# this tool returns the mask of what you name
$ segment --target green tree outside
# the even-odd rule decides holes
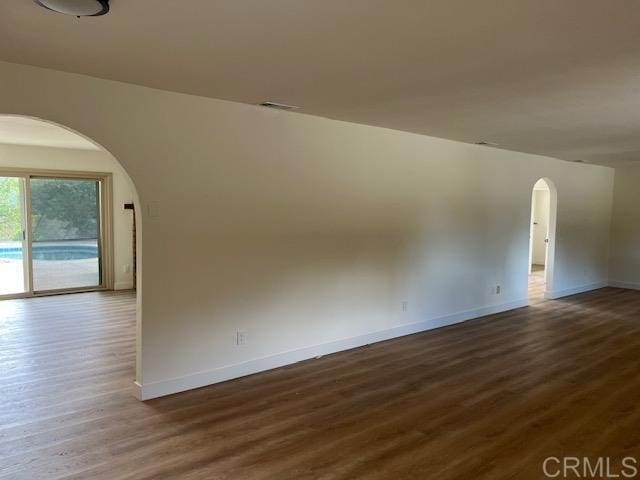
[[[20,179],[9,177],[0,177],[0,241],[18,241],[22,239],[22,226],[21,209],[20,186]]]
[[[32,237],[34,241],[49,241],[87,239],[94,239],[98,237],[99,227],[99,183],[92,180],[77,180],[43,179],[36,178],[30,181],[32,221]],[[22,239],[22,220],[20,183],[21,179],[9,177],[0,177],[0,241],[18,241]]]
[[[99,193],[98,182],[89,180],[32,179],[30,185],[31,194],[32,228],[34,241],[49,241],[83,239],[94,239],[98,237],[99,223]]]

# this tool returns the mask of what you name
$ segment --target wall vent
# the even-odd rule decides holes
[[[298,109],[301,107],[290,105],[269,101],[265,101],[258,104],[260,106],[274,109],[283,110],[293,110]]]

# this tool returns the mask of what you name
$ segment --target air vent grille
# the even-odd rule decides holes
[[[283,110],[293,110],[298,109],[301,107],[290,105],[274,102],[269,101],[265,101],[258,104],[260,106],[261,106],[274,109]]]

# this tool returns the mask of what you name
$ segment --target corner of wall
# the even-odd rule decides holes
[[[613,280],[609,280],[608,285],[608,286],[616,288],[628,289],[635,290],[640,290],[640,283],[628,282]]]

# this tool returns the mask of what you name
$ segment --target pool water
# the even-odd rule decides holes
[[[87,245],[34,245],[32,252],[33,260],[55,261],[66,260],[74,260],[96,258],[98,257],[98,250],[97,246]],[[19,260],[23,258],[22,247],[0,247],[0,260]]]

